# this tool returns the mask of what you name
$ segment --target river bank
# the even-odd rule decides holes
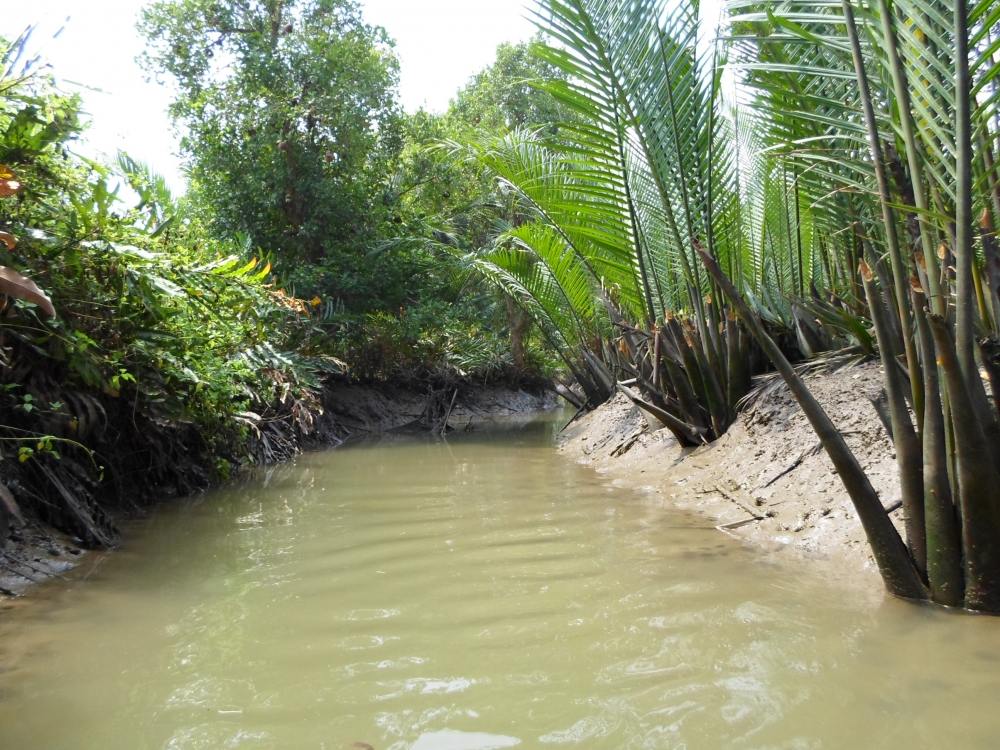
[[[455,434],[448,440],[391,437],[303,455],[201,496],[162,505],[152,517],[128,527],[120,550],[90,557],[63,584],[38,586],[29,596],[0,604],[0,747],[93,750],[112,748],[296,748],[430,750],[513,747],[588,750],[635,748],[929,748],[945,745],[990,750],[996,746],[992,702],[999,686],[1000,631],[992,617],[966,617],[831,585],[822,565],[798,563],[719,533],[701,518],[614,483],[553,450],[555,421],[545,416],[520,428]],[[899,684],[886,690],[886,673]]]
[[[881,583],[850,500],[804,416],[780,380],[773,380],[720,441],[695,449],[682,449],[668,431],[654,424],[622,394],[572,422],[560,435],[556,445],[561,454],[612,478],[614,483],[650,492],[666,503],[704,516],[721,531],[782,556],[799,555],[827,565],[829,574],[849,584],[880,591]],[[464,385],[433,388],[392,385],[366,385],[340,381],[331,383],[322,393],[322,407],[310,434],[300,437],[294,450],[317,449],[393,432],[433,432],[483,428],[493,421],[555,407],[555,394],[501,386]],[[892,446],[869,400],[882,390],[879,366],[869,363],[808,375],[809,384],[836,423],[846,431],[848,441],[888,507],[898,501],[899,489]],[[0,590],[6,595],[18,595],[34,583],[69,571],[86,553],[78,539],[31,519],[12,531],[0,561]],[[185,495],[173,487],[150,488],[160,496],[134,503],[137,508]],[[894,512],[894,521],[901,526],[901,511]]]
[[[539,386],[521,388],[512,386],[459,383],[430,387],[411,384],[361,384],[338,380],[330,382],[319,396],[320,404],[309,416],[309,430],[279,421],[258,424],[256,462],[246,464],[243,469],[280,462],[306,450],[318,450],[397,431],[432,432],[479,429],[496,420],[550,409],[558,405],[555,394]],[[12,518],[5,544],[0,544],[0,596],[18,596],[37,583],[64,574],[76,566],[94,548],[76,536],[28,514],[19,520]],[[138,517],[159,503],[179,499],[192,493],[178,484],[135,484],[126,504],[110,501],[106,510],[113,524]],[[217,485],[204,466],[199,468],[199,492]]]
[[[781,555],[798,555],[826,563],[829,574],[852,586],[881,590],[881,581],[850,499],[804,415],[780,379],[773,379],[722,438],[712,444],[694,449],[681,448],[668,430],[653,424],[621,393],[600,408],[573,421],[560,436],[557,448],[567,457],[590,466],[623,485],[653,493],[665,503],[702,514],[721,530]],[[888,508],[900,499],[893,447],[869,400],[878,396],[882,387],[881,369],[872,362],[806,376],[810,388],[846,438]],[[902,511],[892,513],[893,521],[901,528]]]

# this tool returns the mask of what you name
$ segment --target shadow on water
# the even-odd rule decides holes
[[[29,602],[0,616],[0,748],[375,748],[379,750],[482,750],[507,747],[690,748],[994,747],[1000,723],[991,707],[1000,687],[1000,632],[994,619],[950,616],[890,600],[850,597],[808,567],[784,565],[644,496],[612,487],[597,474],[566,462],[548,448],[561,417],[449,434],[448,438],[397,436],[308,455],[189,502],[166,507],[131,530],[125,549],[38,591]]]

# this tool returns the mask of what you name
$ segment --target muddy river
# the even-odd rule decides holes
[[[1000,742],[1000,618],[946,615],[828,582],[829,567],[774,559],[644,495],[615,487],[591,470],[570,464],[552,450],[552,423],[437,439],[397,439],[314,454],[207,495],[161,509],[129,530],[123,550],[90,561],[0,612],[0,749],[278,748],[408,750],[488,750],[496,748],[996,748]]]

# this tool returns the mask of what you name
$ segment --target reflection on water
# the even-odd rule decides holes
[[[998,619],[949,616],[893,601],[880,603],[825,584],[820,567],[780,565],[650,498],[613,488],[599,476],[564,461],[545,447],[550,435],[542,428],[486,436],[462,435],[445,442],[411,439],[308,455],[258,478],[163,511],[131,531],[127,548],[36,592],[32,599],[0,615],[0,748],[96,748],[374,748],[378,750],[486,750],[494,748],[994,748],[1000,721],[993,707],[1000,690],[1000,623]]]

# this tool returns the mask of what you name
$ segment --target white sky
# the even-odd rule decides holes
[[[182,190],[183,180],[176,152],[176,139],[165,112],[170,92],[146,80],[135,61],[143,46],[134,26],[144,0],[0,0],[0,35],[13,39],[29,24],[37,25],[32,48],[41,53],[58,79],[88,87],[81,91],[92,124],[79,151],[88,155],[114,155],[120,147],[166,176],[175,189]],[[385,27],[396,42],[401,64],[400,96],[404,108],[411,112],[421,106],[437,111],[443,110],[456,91],[469,77],[493,61],[496,46],[505,41],[520,41],[529,38],[534,30],[524,11],[530,0],[361,0],[367,22]],[[56,39],[52,36],[65,21],[65,29]]]

